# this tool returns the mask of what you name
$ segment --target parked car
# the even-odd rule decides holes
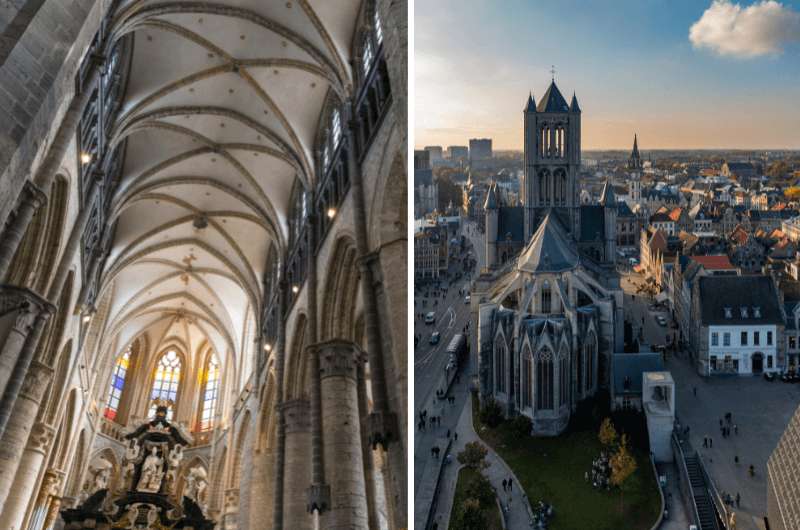
[[[428,312],[425,316],[424,320],[426,325],[429,324],[433,324],[435,321],[435,312]]]
[[[430,344],[434,345],[439,343],[440,339],[440,332],[436,331],[431,334],[429,341]]]
[[[466,296],[464,300],[465,304],[470,304],[471,302],[471,295],[466,295]]]

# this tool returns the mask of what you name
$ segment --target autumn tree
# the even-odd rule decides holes
[[[611,469],[611,473],[610,480],[611,484],[620,488],[620,512],[623,508],[623,491],[628,479],[635,471],[637,467],[635,459],[631,454],[628,448],[628,441],[627,436],[623,433],[617,451],[612,455],[609,462]]]
[[[458,461],[463,465],[478,470],[487,468],[490,465],[485,461],[488,451],[486,447],[478,441],[474,441],[466,444],[463,451],[460,452],[457,456]]]
[[[459,530],[471,530],[483,528],[487,528],[487,520],[486,513],[480,504],[479,500],[473,498],[469,498],[464,501],[459,510],[458,519],[453,526]]]
[[[796,186],[792,186],[785,189],[784,192],[785,197],[789,200],[800,200],[800,187]]]
[[[612,423],[610,418],[606,417],[603,421],[600,428],[598,437],[600,441],[604,446],[611,447],[616,443],[618,435]]]

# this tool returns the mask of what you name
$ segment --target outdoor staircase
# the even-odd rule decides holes
[[[709,495],[708,486],[705,481],[700,466],[697,454],[689,456],[685,456],[685,463],[692,489],[693,497],[699,518],[700,530],[720,530],[712,501]]]

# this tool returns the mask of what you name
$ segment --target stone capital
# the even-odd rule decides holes
[[[35,184],[29,180],[25,182],[20,198],[21,205],[31,206],[35,209],[38,209],[47,203],[47,195]]]
[[[302,399],[295,399],[284,402],[280,407],[283,414],[286,433],[306,433],[310,432],[311,428],[310,405],[308,400]]]
[[[239,502],[240,493],[238,488],[226,489],[224,493],[224,498],[225,510],[226,512],[230,510],[238,508]]]
[[[7,285],[0,285],[0,317],[14,310],[23,310],[28,313],[33,317],[43,313],[49,315],[55,312],[55,307],[45,299],[29,288]]]
[[[364,361],[364,354],[356,344],[350,341],[334,339],[312,345],[312,354],[319,355],[320,365],[320,378],[324,379],[328,377],[348,377],[354,380],[357,380],[358,365]]]
[[[44,454],[46,454],[48,448],[53,439],[55,431],[54,428],[42,422],[36,422],[31,429],[31,430],[28,440],[27,449]]]
[[[315,511],[319,512],[320,514],[328,510],[330,506],[331,493],[329,484],[312,484],[307,491],[307,512],[312,513]]]
[[[398,439],[398,430],[397,417],[394,413],[382,411],[374,411],[367,416],[367,430],[369,443],[374,450],[378,445],[382,446],[385,451],[390,443]]]
[[[33,401],[39,403],[44,393],[53,374],[53,369],[37,361],[33,361],[30,366],[26,375],[19,393],[19,397],[24,397]]]

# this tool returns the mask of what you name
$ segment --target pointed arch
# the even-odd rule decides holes
[[[536,410],[551,410],[555,407],[553,403],[554,395],[554,359],[552,350],[548,346],[537,351],[535,359],[536,374],[535,375],[536,401]]]
[[[530,346],[527,341],[523,347],[522,360],[522,409],[532,407],[532,394],[533,390],[532,377],[533,361]]]
[[[508,348],[502,330],[498,330],[494,343],[494,382],[495,392],[507,392],[507,381],[508,377],[507,370],[507,362]]]

